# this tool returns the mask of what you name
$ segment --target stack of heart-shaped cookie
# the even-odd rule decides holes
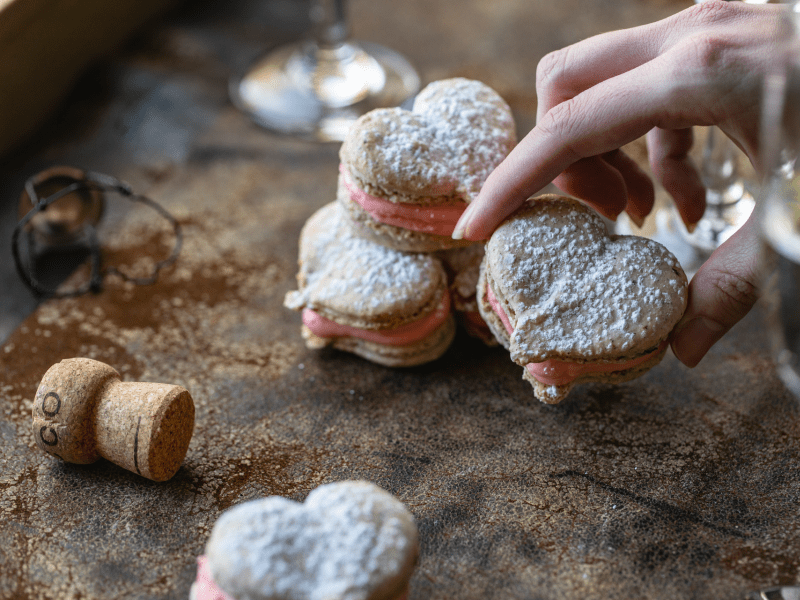
[[[659,362],[666,352],[667,337],[686,309],[688,283],[675,257],[656,241],[630,236],[610,236],[598,213],[575,199],[551,195],[532,199],[498,228],[485,246],[452,239],[453,227],[494,168],[506,157],[515,143],[513,118],[507,105],[492,89],[477,81],[450,79],[429,84],[415,100],[412,112],[397,108],[374,110],[355,122],[342,146],[337,202],[320,209],[306,224],[301,237],[298,291],[287,293],[285,306],[303,312],[303,336],[311,349],[331,345],[387,366],[411,366],[434,360],[444,353],[455,336],[454,311],[471,335],[508,348],[540,400],[553,404],[563,399],[575,384],[590,381],[622,382],[639,376]]]
[[[399,108],[373,110],[356,121],[341,146],[337,201],[315,213],[304,226],[300,241],[298,289],[286,295],[285,306],[303,312],[303,337],[311,349],[330,345],[387,366],[411,366],[434,360],[446,351],[455,336],[455,312],[469,333],[491,343],[496,343],[479,315],[474,292],[483,245],[451,238],[454,226],[470,201],[474,199],[491,171],[505,158],[515,144],[515,127],[510,108],[496,92],[481,82],[459,78],[433,82],[416,97],[411,111]]]

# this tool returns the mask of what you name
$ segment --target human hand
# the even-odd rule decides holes
[[[646,134],[652,173],[672,197],[685,224],[691,229],[705,210],[705,190],[689,155],[693,125],[718,125],[749,157],[757,169],[761,168],[758,133],[762,79],[774,57],[774,44],[783,25],[782,7],[710,0],[656,23],[596,36],[548,55],[537,68],[538,123],[487,180],[477,199],[468,207],[452,235],[457,238],[484,240],[507,215],[550,182],[594,206],[600,213],[614,220],[624,209],[635,223],[640,223],[653,207],[654,191],[650,178],[619,148]],[[673,334],[672,347],[677,357],[688,366],[695,366],[715,342],[748,312],[757,298],[757,238],[754,223],[748,223],[710,257],[691,281],[688,310]]]

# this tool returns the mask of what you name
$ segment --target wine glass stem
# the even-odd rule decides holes
[[[319,47],[332,47],[340,45],[348,39],[350,33],[345,14],[344,0],[313,0],[310,13],[314,28],[314,40]]]
[[[736,203],[740,198],[744,189],[739,189],[742,185],[740,177],[734,144],[720,130],[713,126],[708,128],[707,138],[703,152],[701,169],[703,181],[708,191],[707,198],[707,204],[712,208]]]

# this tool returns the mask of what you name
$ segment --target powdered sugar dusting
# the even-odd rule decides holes
[[[224,513],[214,526],[206,551],[213,578],[221,588],[239,600],[273,599],[294,600],[366,600],[381,583],[409,569],[416,551],[417,535],[412,516],[403,505],[389,494],[371,483],[348,481],[321,486],[310,493],[303,505],[277,496],[244,503]]]
[[[579,356],[589,360],[596,357],[611,358],[642,351],[669,332],[684,311],[686,302],[686,279],[675,257],[659,244],[645,238],[608,236],[603,223],[595,213],[577,202],[540,201],[500,227],[486,246],[492,275],[513,316],[514,333],[511,337],[511,353],[513,361],[523,364],[560,356]]]
[[[434,298],[437,288],[444,285],[444,272],[436,259],[427,255],[399,252],[357,236],[352,232],[346,216],[338,203],[332,203],[324,207],[309,219],[301,237],[301,269],[298,276],[300,290],[288,293],[284,305],[295,310],[327,308],[345,314],[355,314],[368,317],[405,307],[408,312],[413,312],[415,306],[424,306]]]
[[[441,165],[443,178],[448,172],[459,182],[458,189],[467,201],[474,200],[488,176],[513,147],[515,141],[513,117],[506,103],[490,88],[480,82],[459,78],[430,83],[415,99],[413,111],[422,115],[428,120],[443,159]]]
[[[383,192],[384,196],[392,198],[397,191],[409,190],[431,196],[456,195],[468,202],[475,198],[489,174],[508,154],[516,142],[513,117],[507,104],[495,91],[481,82],[460,78],[431,82],[416,98],[411,112],[398,108],[376,110],[363,117],[345,141],[342,150],[343,161]],[[345,158],[351,153],[358,157],[359,168]]]

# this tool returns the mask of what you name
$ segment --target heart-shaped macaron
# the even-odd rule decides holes
[[[416,98],[411,111],[400,108],[377,109],[360,118],[351,128],[339,154],[344,165],[362,189],[368,192],[377,191],[385,198],[455,196],[468,202],[475,198],[489,173],[502,161],[515,144],[515,130],[513,117],[507,104],[492,88],[478,81],[458,78],[431,82]]]
[[[610,235],[598,214],[577,200],[552,195],[532,199],[502,224],[487,243],[479,284],[481,312],[498,339],[509,349],[514,362],[527,367],[527,372],[543,387],[553,387],[550,396],[562,396],[574,382],[603,379],[620,381],[622,376],[638,375],[661,359],[665,350],[667,336],[683,314],[687,300],[687,279],[676,258],[659,243],[642,237]]]
[[[411,251],[432,251],[464,244],[449,237],[467,204],[475,198],[489,174],[509,153],[516,141],[514,120],[508,104],[493,90],[479,81],[457,78],[430,83],[416,98],[411,111],[400,108],[376,109],[359,118],[352,126],[340,150],[341,168],[339,199],[348,207],[352,217],[370,230],[367,234],[396,249]]]
[[[450,311],[450,301],[446,274],[439,260],[431,255],[403,253],[362,238],[354,234],[340,203],[331,203],[318,211],[308,220],[301,233],[298,284],[299,290],[287,293],[284,304],[288,308],[303,312],[303,334],[309,347],[314,348],[330,345],[387,366],[411,366],[434,360],[447,350],[455,333],[455,323]]]
[[[365,481],[347,481],[320,486],[312,491],[303,504],[277,496],[247,502],[226,511],[215,524],[206,547],[205,559],[212,581],[234,600],[389,600],[403,597],[418,556],[418,536],[413,517],[403,504],[381,488]]]

